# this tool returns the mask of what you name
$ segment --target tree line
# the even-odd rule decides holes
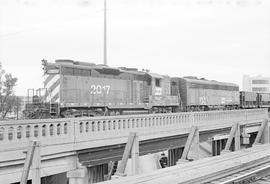
[[[18,80],[17,78],[12,76],[12,74],[8,73],[3,69],[2,64],[0,61],[0,120],[2,120],[6,119],[8,113],[11,112],[15,112],[19,110],[18,99],[15,95],[14,92],[14,88],[16,85]]]

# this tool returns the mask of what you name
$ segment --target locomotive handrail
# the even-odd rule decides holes
[[[11,125],[26,124],[37,124],[46,122],[50,123],[51,121],[51,123],[60,122],[68,121],[71,119],[69,118],[59,118],[55,119],[31,119],[15,120],[8,120],[0,121],[0,127],[4,125]]]
[[[51,119],[23,120],[7,121],[0,122],[0,146],[0,150],[11,148],[18,148],[27,146],[29,140],[34,139],[41,140],[41,145],[74,144],[86,141],[98,141],[108,139],[116,139],[126,137],[130,131],[135,131],[142,135],[147,136],[157,133],[161,133],[167,131],[181,132],[185,133],[193,125],[197,125],[201,130],[231,125],[235,122],[240,122],[240,124],[247,124],[256,121],[261,121],[268,118],[268,114],[267,109],[251,109],[249,110],[212,111],[196,112],[186,112],[178,113],[158,114],[136,115],[110,116],[95,117],[73,118]]]

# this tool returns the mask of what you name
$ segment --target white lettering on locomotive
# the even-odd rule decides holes
[[[162,95],[162,88],[158,87],[156,87],[155,90],[155,95]]]
[[[109,94],[110,90],[111,85],[110,87],[110,85],[106,85],[102,86],[103,85],[97,85],[93,84],[92,86],[91,84],[90,90],[90,94]]]
[[[208,98],[204,96],[200,97],[199,96],[200,104],[201,105],[207,105],[208,103]]]

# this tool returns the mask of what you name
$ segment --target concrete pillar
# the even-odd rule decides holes
[[[212,156],[217,156],[219,151],[218,152],[218,148],[219,140],[212,140]]]
[[[40,184],[41,182],[40,170],[41,166],[41,162],[40,147],[40,143],[38,140],[37,143],[35,147],[33,158],[32,165],[32,183],[36,184]]]
[[[259,129],[259,131],[254,142],[255,146],[257,144],[265,144],[269,143],[269,125],[268,120],[264,120],[266,121],[263,121]]]
[[[175,165],[174,162],[174,149],[169,149],[168,152],[168,166],[172,166]]]
[[[241,145],[240,136],[241,135],[240,132],[240,125],[238,122],[236,132],[235,131],[234,143],[234,150],[236,151],[240,150]]]
[[[212,156],[216,156],[221,154],[222,151],[225,147],[226,143],[226,139],[219,139],[217,140],[212,140]]]
[[[134,138],[134,140],[131,151],[132,171],[132,175],[140,174],[139,173],[139,141],[138,134],[136,134]]]
[[[168,150],[168,166],[172,166],[176,165],[176,162],[181,158],[183,151],[184,148],[183,147],[181,148],[176,148]]]
[[[224,150],[222,150],[221,154],[225,154],[231,151],[235,151],[240,150],[241,146],[240,135],[240,125],[239,123],[235,123],[232,127],[228,138],[226,142],[226,144],[224,148]],[[222,147],[223,149],[223,146]]]
[[[89,183],[95,183],[103,181],[105,181],[105,176],[109,175],[108,174],[108,164],[100,164],[102,165],[92,166],[87,168],[88,170]]]
[[[181,158],[183,160],[188,160],[190,159],[195,160],[199,159],[199,131],[197,126],[192,126],[185,145]]]
[[[268,120],[266,120],[265,129],[264,127],[262,138],[261,136],[261,140],[262,144],[266,144],[269,143],[269,124]]]
[[[194,160],[198,160],[199,158],[199,131],[197,130],[194,135],[193,141],[191,145],[190,150],[188,154],[188,159]]]
[[[88,184],[88,176],[87,169],[86,167],[83,167],[67,172],[67,177],[69,181],[69,184]]]

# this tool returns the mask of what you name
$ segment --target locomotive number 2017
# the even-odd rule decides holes
[[[103,85],[105,86],[99,85],[93,85],[95,84],[91,85],[90,90],[90,94],[109,94],[110,89],[110,85]]]

